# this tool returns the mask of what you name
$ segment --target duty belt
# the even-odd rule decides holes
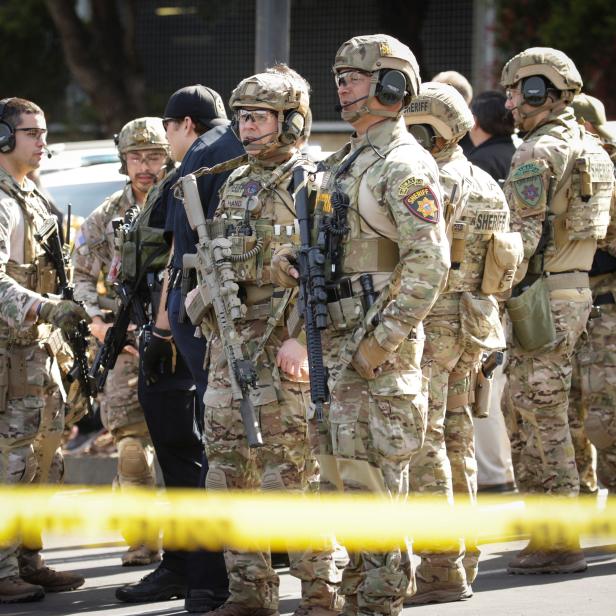
[[[546,286],[550,291],[567,289],[582,288],[589,288],[589,277],[587,272],[576,271],[576,272],[553,273],[545,277]]]

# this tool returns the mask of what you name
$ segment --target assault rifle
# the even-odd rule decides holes
[[[118,357],[128,342],[128,332],[131,322],[136,324],[138,329],[146,325],[148,321],[143,304],[137,290],[141,281],[141,275],[132,289],[125,283],[114,283],[114,289],[120,300],[121,305],[113,324],[106,332],[103,344],[99,348],[94,361],[90,370],[90,376],[94,379],[99,390],[104,387],[110,370],[114,368]]]
[[[253,448],[263,446],[263,441],[248,390],[257,386],[257,373],[253,362],[248,358],[243,342],[236,329],[234,322],[242,317],[244,313],[243,307],[238,295],[239,288],[235,280],[235,275],[228,259],[231,253],[231,241],[226,238],[210,238],[199,195],[195,175],[190,174],[181,178],[180,182],[184,205],[190,226],[198,235],[197,253],[184,260],[184,266],[194,265],[197,276],[198,297],[186,309],[192,323],[198,325],[209,308],[213,309],[229,369],[233,399],[240,402],[240,411],[249,447]]]
[[[68,253],[63,248],[59,232],[56,216],[50,216],[45,221],[41,228],[37,230],[35,237],[53,264],[57,274],[61,296],[63,300],[75,301],[74,296],[74,288],[70,283],[67,276],[68,262]],[[70,334],[64,334],[67,341],[73,352],[74,363],[67,377],[70,382],[78,379],[82,393],[86,398],[88,410],[92,412],[91,398],[96,396],[98,391],[94,380],[90,377],[87,359],[87,350],[90,332],[86,321],[82,319],[78,324],[76,331]],[[66,244],[68,246],[70,235],[71,209],[68,205]]]
[[[311,218],[307,190],[307,171],[298,165],[293,172],[293,180],[295,191],[295,208],[300,230],[300,246],[297,257],[299,276],[298,310],[304,321],[308,359],[311,397],[318,420],[323,420],[323,404],[328,401],[327,372],[323,362],[321,331],[327,327],[327,294],[325,284],[325,258],[321,245],[311,246]]]

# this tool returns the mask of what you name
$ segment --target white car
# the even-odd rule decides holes
[[[66,215],[67,209],[67,203],[71,204],[72,215],[86,217],[110,195],[125,186],[127,178],[119,173],[119,162],[95,164],[93,165],[43,173],[40,177],[43,188],[48,191],[57,207]]]

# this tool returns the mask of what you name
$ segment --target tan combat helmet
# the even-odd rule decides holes
[[[571,102],[575,94],[580,92],[583,84],[581,76],[574,63],[566,54],[556,49],[545,47],[534,47],[519,53],[506,63],[503,69],[501,77],[501,84],[506,88],[511,88],[522,79],[533,76],[542,76],[548,79],[561,94],[561,99],[567,103]]]
[[[309,106],[309,85],[299,74],[284,65],[278,65],[262,73],[256,74],[241,81],[232,93],[228,105],[235,110],[242,108],[260,108],[269,109],[277,112],[278,117],[277,150],[284,147],[288,149],[309,137],[312,117]],[[261,147],[271,150],[270,144],[265,144]]]
[[[419,95],[411,101],[410,105],[404,110],[404,115],[406,126],[427,124],[432,127],[437,135],[443,137],[448,144],[456,145],[474,124],[474,119],[472,113],[461,94],[454,88],[448,84],[436,82],[425,82],[421,86]]]
[[[120,156],[121,162],[120,173],[127,175],[126,161],[125,154],[130,151],[162,148],[168,155],[169,149],[169,145],[161,118],[153,117],[142,117],[131,121],[124,125],[119,134],[114,136],[114,140]]]
[[[369,99],[378,95],[383,91],[384,87],[383,81],[384,77],[383,70],[393,70],[400,71],[405,77],[405,91],[402,101],[403,105],[408,105],[411,99],[419,93],[420,79],[419,67],[414,55],[408,47],[392,36],[381,34],[354,37],[342,44],[336,54],[335,61],[332,69],[335,74],[348,70],[356,69],[371,74],[371,84],[368,98],[359,111],[342,111],[341,115],[344,120],[351,122],[366,114],[381,115],[387,117],[398,117],[402,112],[374,111],[369,106]]]
[[[599,99],[581,92],[573,98],[572,106],[577,120],[583,124],[587,122],[592,124],[592,132],[597,133],[605,145],[616,146],[616,131],[608,124],[604,105]]]

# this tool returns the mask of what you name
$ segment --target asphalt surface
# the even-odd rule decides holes
[[[513,576],[506,573],[507,561],[526,544],[521,541],[483,545],[479,576],[473,585],[475,597],[463,602],[405,608],[403,614],[407,616],[432,616],[444,614],[502,616],[616,616],[616,538],[589,540],[582,542],[589,565],[586,573],[565,575]],[[47,537],[44,555],[48,565],[59,570],[73,570],[81,572],[86,578],[85,586],[74,591],[47,595],[41,602],[6,605],[0,605],[0,614],[14,616],[51,616],[92,615],[106,616],[141,615],[159,616],[185,613],[182,600],[145,604],[121,604],[115,598],[115,591],[119,586],[138,580],[155,567],[124,568],[120,564],[120,556],[126,548],[118,537],[109,537],[97,544],[86,540]],[[278,571],[281,577],[280,610],[282,615],[293,613],[299,602],[299,581],[289,575],[287,568]]]

